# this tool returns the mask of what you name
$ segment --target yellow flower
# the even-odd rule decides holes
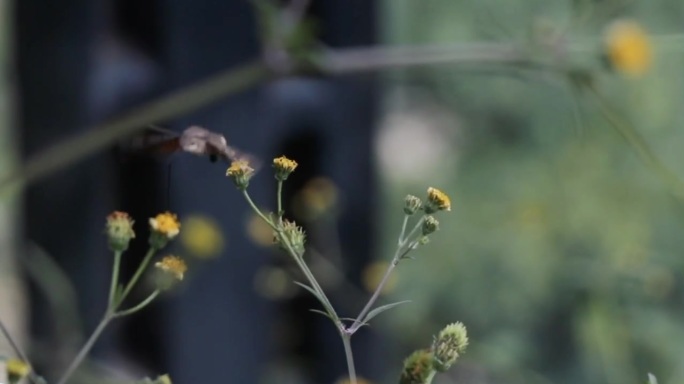
[[[275,176],[277,180],[282,181],[286,180],[289,175],[297,168],[298,164],[297,162],[288,158],[284,156],[273,159],[273,166],[275,169]]]
[[[428,195],[428,203],[425,208],[426,213],[432,213],[439,210],[451,211],[451,204],[449,196],[443,192],[438,189],[431,187],[429,187],[427,191]]]
[[[6,361],[6,366],[7,372],[9,377],[12,382],[16,382],[27,376],[31,371],[31,367],[27,363],[23,361],[18,359],[11,358]]]
[[[135,238],[135,234],[133,230],[133,224],[134,222],[127,213],[119,211],[115,211],[106,217],[106,232],[108,237],[110,249],[121,252],[127,249],[132,238]]]
[[[339,192],[337,187],[332,180],[322,177],[318,177],[310,180],[306,184],[295,196],[293,209],[296,216],[308,221],[314,220],[319,218],[330,212],[337,204]]]
[[[164,257],[161,261],[155,263],[155,267],[166,273],[173,275],[178,281],[183,280],[184,274],[187,270],[187,266],[185,262],[180,258],[172,255],[169,255]]]
[[[252,168],[247,160],[241,159],[232,162],[226,173],[227,176],[231,177],[238,188],[243,190],[247,188],[250,179],[254,173],[254,169]]]
[[[650,65],[652,60],[652,49],[650,40],[647,33],[638,22],[631,20],[617,20],[609,25],[606,29],[604,40],[605,48],[605,53],[610,64],[614,69],[629,76],[639,76],[646,72]]]
[[[364,267],[362,274],[362,283],[367,292],[372,292],[377,288],[389,266],[389,263],[384,261],[375,261]],[[397,285],[398,277],[396,273],[389,276],[385,285],[380,293],[383,294],[387,294],[393,291]]]
[[[157,215],[157,216],[148,220],[153,231],[163,235],[169,239],[173,238],[179,234],[181,225],[178,220],[176,215],[169,212],[165,212]]]
[[[186,219],[183,223],[184,232],[181,235],[181,240],[185,247],[197,257],[208,258],[218,255],[224,247],[224,238],[217,223],[207,217],[195,216]]]

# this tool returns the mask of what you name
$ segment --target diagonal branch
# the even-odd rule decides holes
[[[15,186],[23,187],[58,170],[62,169],[114,143],[121,138],[157,122],[182,116],[226,97],[241,92],[277,76],[262,61],[253,61],[143,105],[111,121],[90,128],[87,132],[60,142],[29,159],[12,173],[0,178],[0,190]],[[464,43],[443,45],[388,47],[372,47],[330,50],[314,56],[320,72],[332,75],[431,65],[460,64],[500,64],[543,68],[542,64],[533,60],[516,45],[493,43]],[[297,68],[290,73],[298,73]]]

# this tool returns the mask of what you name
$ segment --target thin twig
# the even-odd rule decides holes
[[[93,127],[73,138],[66,139],[41,152],[28,160],[11,174],[0,179],[0,189],[15,186],[23,187],[51,173],[68,166],[85,157],[115,143],[119,139],[142,129],[151,124],[182,116],[227,96],[242,91],[270,78],[270,72],[259,62],[251,62],[240,67],[231,69],[201,82],[143,105],[111,121]]]
[[[237,68],[229,70],[199,83],[143,105],[112,121],[92,127],[83,133],[58,143],[31,158],[9,175],[0,179],[0,190],[16,185],[23,187],[49,174],[65,167],[114,143],[121,138],[134,133],[151,124],[179,117],[233,94],[243,91],[275,77],[262,61],[253,61]],[[317,56],[315,61],[322,72],[330,74],[341,74],[399,68],[444,64],[489,64],[493,63],[514,65],[533,66],[537,63],[529,58],[517,45],[464,43],[447,45],[357,48],[327,51]]]

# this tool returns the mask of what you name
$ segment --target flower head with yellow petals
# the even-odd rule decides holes
[[[605,33],[604,42],[606,59],[612,68],[629,76],[639,76],[645,73],[651,65],[652,57],[652,46],[648,35],[641,25],[637,22],[632,20],[617,20],[608,26]]]
[[[297,162],[288,158],[284,156],[273,159],[273,166],[275,169],[275,178],[280,181],[286,180],[289,175],[297,168],[298,164]]]
[[[184,277],[184,275],[187,270],[187,266],[185,262],[180,258],[172,255],[168,255],[163,258],[155,264],[155,267],[162,271],[171,275],[177,280],[181,281]]]
[[[171,239],[178,235],[180,231],[180,223],[176,215],[169,212],[165,212],[157,215],[156,217],[148,219],[152,230],[164,235],[169,239]]]
[[[13,358],[11,358],[6,361],[6,368],[9,379],[11,383],[16,383],[25,377],[28,376],[31,371],[31,368],[29,364],[21,360]]]
[[[227,176],[233,179],[234,182],[237,187],[242,190],[246,189],[249,184],[249,181],[254,174],[255,170],[252,168],[247,160],[241,159],[232,162],[226,173]]]
[[[179,234],[181,225],[176,215],[169,212],[166,212],[149,219],[149,223],[152,230],[149,241],[151,246],[157,249],[163,248],[168,242]]]
[[[425,212],[429,214],[440,210],[451,211],[451,203],[450,199],[448,195],[437,188],[429,187],[427,191],[428,195],[427,199],[427,203],[425,206]]]

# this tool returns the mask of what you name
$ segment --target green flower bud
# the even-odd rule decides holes
[[[433,356],[429,349],[422,349],[414,352],[407,358],[405,360],[399,382],[401,384],[429,384],[429,383],[434,375],[434,371],[432,364]]]
[[[282,233],[284,237],[289,243],[292,248],[298,256],[303,256],[305,249],[305,245],[306,235],[304,231],[301,227],[297,226],[295,222],[284,220],[282,227]],[[275,240],[279,245],[282,250],[288,251],[287,245],[283,241],[276,233]]]
[[[417,197],[413,195],[407,195],[405,198],[404,214],[408,215],[412,215],[420,209],[421,209],[422,205],[422,201]]]
[[[422,233],[425,237],[426,236],[438,230],[439,228],[439,222],[433,216],[429,215],[424,219],[422,227]]]
[[[468,340],[466,327],[460,322],[456,322],[448,325],[437,335],[433,342],[432,348],[433,358],[433,365],[436,370],[440,372],[446,372],[451,366],[465,350],[468,344]]]
[[[108,237],[109,247],[112,251],[122,252],[127,250],[131,239],[136,237],[133,228],[133,224],[134,222],[126,212],[115,211],[108,216],[107,215],[106,226],[106,232]]]

